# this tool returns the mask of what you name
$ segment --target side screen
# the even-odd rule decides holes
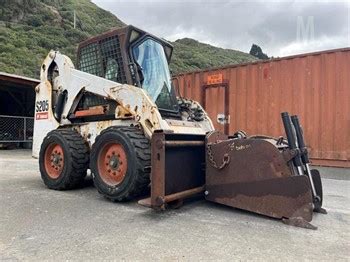
[[[78,69],[82,71],[102,77],[119,83],[126,83],[126,78],[125,73],[123,67],[123,62],[122,58],[120,45],[119,41],[118,36],[113,36],[101,40],[95,43],[91,43],[84,47],[79,50],[79,62]]]

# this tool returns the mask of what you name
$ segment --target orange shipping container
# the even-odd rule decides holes
[[[174,83],[181,96],[199,101],[204,107],[210,116],[216,128],[230,134],[238,130],[244,130],[250,134],[263,134],[275,136],[285,135],[280,117],[280,113],[284,111],[299,115],[313,164],[329,166],[350,167],[350,48],[346,48],[306,54],[258,62],[224,67],[181,74],[174,77]]]

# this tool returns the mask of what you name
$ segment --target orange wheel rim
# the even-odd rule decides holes
[[[98,172],[102,180],[107,184],[111,186],[115,186],[120,184],[124,180],[127,170],[127,156],[123,146],[118,143],[113,142],[105,145],[100,152],[98,158]]]
[[[53,179],[57,179],[61,174],[63,170],[64,166],[64,155],[62,147],[59,144],[53,143],[46,148],[44,159],[45,169],[49,177]]]

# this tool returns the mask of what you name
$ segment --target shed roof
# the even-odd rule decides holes
[[[33,88],[40,83],[40,80],[32,78],[22,76],[13,74],[6,73],[4,72],[0,72],[0,81],[6,82],[10,84],[18,84],[18,85],[31,87]]]

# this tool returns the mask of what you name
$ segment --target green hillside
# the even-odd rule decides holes
[[[69,56],[74,60],[76,44],[90,36],[106,31],[113,27],[120,27],[124,25],[120,20],[110,13],[98,7],[89,1],[83,0],[4,0],[4,4],[0,6],[0,20],[5,22],[0,22],[0,55],[0,71],[1,71],[34,77],[38,77],[40,65],[43,59],[47,54],[50,49],[56,49]],[[76,27],[74,30],[74,14],[73,10],[76,10]]]
[[[50,49],[56,49],[69,56],[74,62],[77,43],[91,36],[126,25],[110,12],[104,10],[87,0],[1,0],[0,11],[0,71],[39,78],[39,66]],[[214,47],[188,38],[174,41],[173,60],[171,64],[172,73],[176,73],[222,65],[252,61],[256,59],[252,56],[242,52]],[[74,9],[76,18],[75,29],[74,26]]]
[[[243,52],[230,49],[225,49],[198,42],[199,41],[187,38],[179,39],[172,43],[174,46],[174,51],[171,66],[172,71],[177,73],[209,68],[214,67],[222,66],[232,64],[244,63],[258,60],[253,56]]]

